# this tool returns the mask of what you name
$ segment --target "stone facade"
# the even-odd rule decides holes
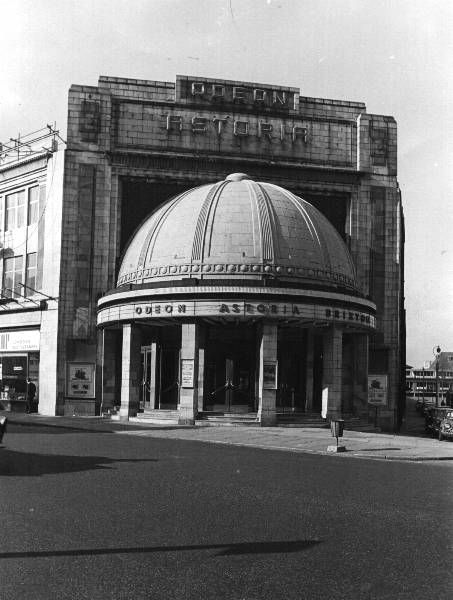
[[[115,286],[120,260],[129,239],[142,220],[166,199],[195,186],[221,180],[230,172],[245,172],[256,180],[278,184],[314,204],[332,222],[350,249],[361,293],[377,304],[377,332],[369,340],[368,373],[387,376],[388,402],[378,410],[381,426],[392,430],[398,419],[404,376],[403,212],[397,178],[397,130],[393,117],[368,114],[364,103],[302,97],[298,89],[242,82],[178,76],[175,83],[101,77],[97,86],[72,85],[69,93],[67,142],[62,190],[61,236],[55,233],[56,255],[47,255],[43,276],[57,279],[42,289],[59,295],[59,307],[50,331],[58,330],[58,339],[53,342],[54,352],[46,352],[49,392],[42,407],[47,414],[78,414],[77,401],[67,397],[67,364],[87,363],[96,365],[96,396],[85,403],[83,409],[96,414],[105,402],[118,404],[127,381],[118,386],[112,373],[101,372],[102,354],[113,351],[106,340],[110,334],[96,328],[96,301]],[[352,384],[356,394],[366,401],[366,382],[363,375]],[[355,350],[354,365],[363,373],[363,357]],[[333,364],[328,376],[338,381],[337,369]],[[311,333],[306,344],[316,343]],[[61,238],[61,261],[58,248]]]
[[[0,320],[0,363],[2,367],[2,385],[5,403],[8,396],[21,399],[20,409],[25,410],[25,380],[28,375],[36,386],[40,412],[54,415],[57,392],[57,331],[58,327],[61,244],[62,190],[64,154],[54,145],[52,150],[42,151],[42,141],[40,151],[28,153],[14,160],[5,158],[0,164],[0,225],[1,245],[0,276],[2,282]],[[32,190],[37,190],[37,207],[33,207]],[[20,197],[21,208],[17,207],[14,196]],[[12,261],[15,266],[13,275],[9,266]],[[14,213],[20,213],[20,218],[14,218]]]

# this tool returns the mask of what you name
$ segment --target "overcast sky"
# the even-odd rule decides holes
[[[432,348],[439,344],[443,350],[453,351],[453,146],[452,142],[453,58],[453,1],[447,0],[17,0],[0,0],[3,51],[0,63],[0,141],[7,142],[19,132],[25,134],[53,122],[65,133],[67,92],[71,83],[96,85],[100,75],[174,81],[176,73],[299,87],[302,95],[366,102],[368,112],[395,116],[398,124],[399,171],[406,221],[406,269],[407,361],[415,367],[432,358]]]

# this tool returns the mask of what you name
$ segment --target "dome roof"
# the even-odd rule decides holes
[[[284,285],[290,281],[305,287],[314,284],[337,288],[357,289],[353,264],[347,247],[332,224],[312,205],[279,186],[250,180],[244,173],[234,173],[221,182],[201,186],[183,193],[164,203],[145,220],[135,233],[125,251],[119,273],[117,285],[140,284],[176,281],[186,278],[196,278],[204,280],[232,280],[239,286],[243,280],[260,280],[272,278]]]

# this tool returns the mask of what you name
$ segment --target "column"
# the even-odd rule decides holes
[[[181,333],[180,378],[179,415],[178,422],[181,424],[194,424],[198,411],[198,373],[199,347],[198,332],[199,326],[195,323],[185,323],[181,325],[182,330]]]
[[[120,419],[127,420],[131,416],[136,416],[139,405],[139,389],[140,383],[139,379],[140,361],[140,350],[141,338],[139,330],[133,324],[126,324],[122,326],[123,333],[122,346],[122,367],[121,390],[121,396]]]
[[[199,348],[199,355],[198,378],[198,413],[203,411],[204,380],[205,362],[205,348]]]
[[[342,377],[342,330],[335,326],[333,326],[323,337],[323,388],[322,392],[324,404],[325,395],[327,395],[327,418],[341,418],[341,399]]]
[[[357,414],[363,418],[368,418],[368,353],[369,339],[367,334],[356,334],[354,337],[354,356],[355,360],[354,377],[354,403]]]
[[[203,405],[204,397],[204,386],[205,364],[205,355],[206,337],[207,333],[206,330],[206,326],[200,323],[198,326],[198,413],[202,412],[204,407]]]
[[[259,355],[259,374],[258,395],[259,399],[258,418],[261,426],[271,426],[276,424],[276,406],[277,380],[273,381],[272,373],[272,369],[277,367],[277,343],[278,329],[277,324],[271,323],[265,323],[262,327]]]
[[[307,330],[306,343],[306,395],[305,408],[306,412],[311,412],[313,408],[313,365],[314,355],[313,334],[312,330]]]

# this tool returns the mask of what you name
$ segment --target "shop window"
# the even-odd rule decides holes
[[[33,294],[36,288],[37,259],[37,253],[28,253],[27,256],[26,272],[25,291],[25,295],[29,296]]]
[[[4,264],[3,287],[2,293],[3,297],[17,297],[21,295],[22,289],[21,285],[23,278],[23,256],[14,256],[16,257],[4,258]]]
[[[28,189],[28,225],[38,222],[39,202],[39,186],[35,186]]]
[[[24,226],[25,222],[25,191],[23,190],[6,196],[6,224],[5,229],[10,230]]]

